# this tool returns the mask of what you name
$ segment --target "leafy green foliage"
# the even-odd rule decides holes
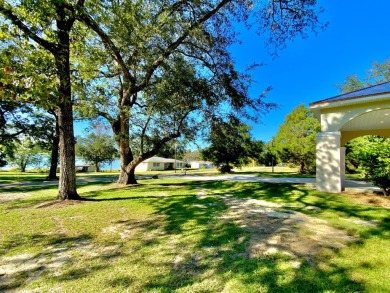
[[[198,130],[204,129],[210,118],[220,115],[225,111],[230,111],[248,118],[258,118],[260,113],[266,112],[273,104],[264,102],[262,93],[256,97],[250,96],[248,90],[252,81],[248,72],[242,73],[237,71],[227,47],[237,41],[234,26],[236,21],[248,22],[250,16],[262,19],[261,30],[272,32],[269,36],[277,35],[271,42],[281,44],[297,35],[321,26],[317,17],[321,10],[316,8],[316,3],[300,0],[286,1],[277,1],[281,5],[266,4],[242,0],[236,1],[137,1],[105,2],[104,6],[87,3],[85,9],[77,13],[77,18],[97,35],[88,35],[87,48],[82,48],[83,52],[91,52],[97,47],[97,54],[78,54],[87,57],[89,66],[80,66],[80,75],[89,82],[81,81],[82,87],[88,94],[79,95],[78,105],[81,115],[102,116],[112,125],[122,158],[120,182],[127,184],[129,179],[134,183],[134,168],[142,161],[156,154],[168,142],[181,137],[192,139]]]
[[[99,134],[91,133],[84,137],[77,137],[76,152],[77,154],[86,161],[95,165],[97,172],[100,172],[100,163],[110,162],[114,160],[118,156],[118,152],[115,146],[115,142],[112,137],[106,134]]]
[[[58,198],[63,199],[79,199],[76,189],[75,158],[73,123],[73,108],[70,57],[70,44],[76,41],[78,34],[72,35],[72,28],[76,20],[74,13],[78,10],[82,10],[85,1],[70,2],[66,1],[9,1],[1,0],[0,5],[0,26],[5,29],[0,36],[0,46],[11,54],[0,55],[10,57],[6,61],[11,65],[16,64],[18,69],[7,68],[1,76],[0,85],[5,92],[11,91],[10,98],[18,98],[18,90],[22,90],[20,99],[29,102],[35,102],[40,105],[49,108],[55,107],[58,112],[58,123],[61,130],[59,134],[60,148],[60,157],[61,165]],[[29,60],[29,56],[34,56],[33,61]],[[14,54],[21,49],[21,54]],[[26,77],[22,75],[26,72]],[[20,74],[19,78],[14,78]],[[21,85],[17,84],[20,80]]]
[[[187,161],[188,162],[195,161],[199,161],[203,159],[202,157],[201,150],[199,149],[197,150],[187,150],[183,156],[183,160]]]
[[[75,188],[73,130],[72,132],[73,103],[78,104],[80,113],[86,117],[100,116],[106,118],[112,127],[119,145],[122,161],[120,182],[127,184],[130,178],[135,181],[134,168],[142,161],[156,154],[166,143],[183,135],[190,138],[202,127],[201,123],[217,113],[227,109],[248,118],[256,118],[274,105],[263,101],[264,94],[253,98],[249,94],[251,79],[248,74],[238,72],[227,48],[237,40],[234,28],[236,21],[244,22],[249,25],[249,17],[258,19],[260,33],[267,32],[271,43],[281,45],[298,35],[305,35],[308,31],[322,26],[317,17],[323,10],[318,8],[315,1],[297,0],[285,1],[279,0],[265,4],[260,1],[237,0],[185,1],[74,1],[9,1],[1,0],[0,12],[6,20],[0,19],[1,27],[7,27],[6,33],[1,35],[9,56],[17,56],[8,60],[8,65],[14,62],[21,68],[25,67],[29,77],[20,76],[21,71],[14,69],[12,77],[18,76],[23,84],[22,90],[28,88],[24,99],[29,100],[38,93],[40,104],[46,107],[54,105],[58,107],[59,115],[61,150],[60,198],[78,198]],[[0,83],[14,93],[21,88],[12,82],[11,74],[1,76]],[[34,72],[34,63],[42,65]],[[20,48],[24,48],[22,54],[16,54]],[[35,62],[27,61],[31,54]],[[130,141],[137,146],[133,150]],[[29,84],[30,78],[35,82]],[[48,79],[53,82],[44,83]],[[255,117],[248,113],[256,113]],[[248,107],[255,111],[249,112]]]
[[[370,144],[363,144],[360,149],[358,156],[360,160],[362,169],[363,169],[366,179],[382,189],[384,191],[385,195],[390,196],[390,140],[385,138],[372,136],[368,137]]]
[[[274,148],[282,161],[296,164],[300,166],[300,173],[313,172],[315,164],[316,140],[316,134],[320,129],[320,123],[314,116],[311,110],[307,108],[302,104],[297,107],[289,114],[287,116],[284,122],[280,127],[274,141]]]
[[[229,117],[229,121],[225,121],[221,119],[217,119],[212,122],[211,129],[208,140],[210,142],[210,146],[201,151],[204,159],[212,161],[219,167],[222,173],[230,172],[232,168],[232,165],[238,167],[245,165],[249,161],[248,159],[251,153],[251,143],[249,130],[249,126],[242,123],[235,117]]]
[[[42,160],[42,155],[40,155],[40,148],[36,145],[27,137],[18,142],[14,144],[16,151],[8,156],[8,161],[12,164],[16,166],[21,172],[25,172],[28,166],[33,166],[39,164]]]

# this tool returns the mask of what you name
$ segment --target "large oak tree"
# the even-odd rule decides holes
[[[59,134],[60,156],[60,175],[58,197],[60,199],[80,199],[76,189],[75,164],[75,156],[73,120],[73,107],[72,102],[70,57],[71,31],[76,20],[74,14],[74,10],[80,10],[84,4],[84,0],[72,1],[61,0],[51,1],[23,1],[19,2],[0,0],[0,13],[3,17],[1,20],[2,27],[6,27],[5,33],[9,34],[17,41],[22,40],[25,46],[35,47],[35,51],[43,50],[50,55],[53,59],[55,67],[57,89],[55,102],[58,118]],[[12,68],[6,73],[10,76],[12,86],[16,80],[12,80]],[[45,89],[45,85],[43,83],[40,88]]]
[[[231,111],[245,115],[248,106],[255,112],[263,110],[272,105],[263,103],[261,94],[253,100],[248,93],[250,82],[249,76],[241,74],[234,68],[234,63],[227,48],[237,40],[234,28],[234,21],[247,21],[250,17],[258,21],[260,33],[267,34],[273,44],[282,45],[288,40],[319,26],[315,1],[294,0],[290,1],[274,1],[264,4],[259,1],[231,1],[227,0],[199,1],[128,1],[102,1],[100,5],[86,5],[84,10],[74,11],[78,19],[95,32],[99,39],[91,38],[88,43],[94,45],[84,50],[84,56],[93,55],[93,61],[98,66],[94,69],[89,65],[84,72],[96,72],[99,82],[83,82],[87,94],[84,103],[87,107],[90,115],[99,115],[107,119],[111,125],[119,147],[121,162],[121,170],[119,182],[123,184],[136,183],[134,172],[136,166],[144,160],[156,154],[165,143],[177,138],[183,134],[190,135],[196,132],[197,126],[223,111]],[[81,95],[78,104],[83,104]],[[96,62],[100,58],[101,66]]]
[[[256,111],[269,107],[262,100],[262,95],[253,100],[248,93],[251,77],[237,73],[227,47],[237,40],[234,28],[234,21],[246,21],[251,17],[258,22],[259,32],[267,35],[273,44],[281,45],[298,34],[305,36],[308,30],[320,27],[317,16],[320,11],[314,1],[298,0],[285,1],[279,0],[268,2],[240,0],[186,1],[155,0],[91,1],[77,0],[36,1],[16,2],[0,0],[0,13],[3,17],[2,24],[17,41],[24,39],[37,50],[45,51],[54,60],[57,87],[55,105],[57,109],[60,134],[60,159],[61,169],[58,197],[62,199],[78,199],[75,181],[72,84],[77,90],[76,98],[79,105],[86,96],[95,107],[91,111],[106,118],[110,122],[118,142],[121,158],[121,171],[119,183],[135,183],[134,171],[137,164],[156,153],[167,142],[178,137],[183,133],[190,135],[197,130],[193,126],[213,117],[220,111],[229,110],[245,115],[248,106]],[[88,72],[91,77],[95,73],[102,78],[100,82],[71,82],[71,57],[80,76]],[[86,25],[96,36],[84,35],[83,29],[72,35],[76,19]],[[74,42],[81,36],[84,42]],[[73,52],[71,56],[71,39]],[[137,140],[136,148],[132,147]]]

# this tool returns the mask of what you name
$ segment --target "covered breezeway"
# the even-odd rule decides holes
[[[317,134],[316,157],[316,185],[318,190],[337,193],[344,190],[345,162],[345,149],[344,145],[350,140],[357,137],[367,135],[377,135],[390,137],[390,81],[355,91],[309,104],[312,110],[321,123],[321,132]]]

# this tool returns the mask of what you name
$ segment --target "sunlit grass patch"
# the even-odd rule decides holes
[[[79,185],[78,191],[85,201],[55,201],[57,188],[19,187],[6,192],[30,194],[27,198],[0,203],[0,271],[1,277],[0,290],[8,290],[49,292],[54,289],[63,292],[275,292],[367,292],[388,291],[390,287],[388,279],[389,247],[389,209],[362,205],[343,195],[335,195],[318,192],[300,185],[255,183],[221,182],[198,182],[172,178],[139,180],[140,185],[122,188],[114,183],[84,183]],[[274,241],[287,226],[282,226],[288,219],[267,218],[266,214],[252,213],[251,206],[245,216],[258,221],[252,226],[241,225],[228,217],[235,199],[239,199],[244,206],[249,199],[278,204],[264,208],[289,215],[302,213],[320,222],[349,233],[356,240],[344,244],[341,248],[319,247],[317,254],[310,258],[298,253],[285,253]],[[249,251],[254,239],[265,242],[275,249],[263,254],[253,255]],[[274,229],[260,229],[269,224],[274,224]],[[313,237],[312,231],[308,231],[307,237]]]
[[[43,181],[47,176],[47,174],[43,173],[31,172],[27,172],[7,171],[0,171],[0,184],[20,182],[31,181]]]

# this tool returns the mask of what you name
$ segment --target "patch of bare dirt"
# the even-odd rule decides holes
[[[28,193],[24,193],[8,192],[10,193],[5,192],[0,194],[0,203],[4,203],[12,201],[26,198],[32,196]]]
[[[75,200],[52,200],[50,201],[46,201],[42,203],[40,203],[34,206],[34,208],[60,208],[78,204],[82,204],[86,202],[85,201]]]
[[[354,198],[357,202],[363,204],[373,206],[381,207],[390,209],[390,196],[386,196],[377,194],[373,192],[358,192],[350,190],[342,192],[342,195]]]
[[[239,199],[235,198],[230,195],[226,195],[222,198],[229,208],[222,218],[223,220],[232,221],[252,234],[247,252],[248,257],[265,257],[271,254],[280,253],[285,254],[294,258],[303,257],[311,264],[313,257],[323,249],[336,249],[345,247],[347,243],[353,241],[354,237],[348,235],[345,231],[336,229],[330,226],[326,221],[297,212],[283,209],[280,205],[273,203],[259,200],[249,199]],[[297,262],[294,266],[301,266]]]
[[[48,271],[55,276],[60,276],[63,272],[63,267],[80,259],[80,254],[83,258],[106,257],[110,257],[118,255],[119,246],[115,245],[102,247],[97,247],[92,244],[90,240],[84,239],[72,243],[69,245],[60,245],[62,244],[46,247],[41,253],[25,253],[8,256],[4,256],[0,258],[0,286],[6,287],[8,286],[12,287],[14,282],[22,275],[26,277],[23,283],[28,284],[39,278],[45,271]],[[77,260],[73,257],[76,255],[78,256]],[[40,292],[39,287],[37,292]]]

